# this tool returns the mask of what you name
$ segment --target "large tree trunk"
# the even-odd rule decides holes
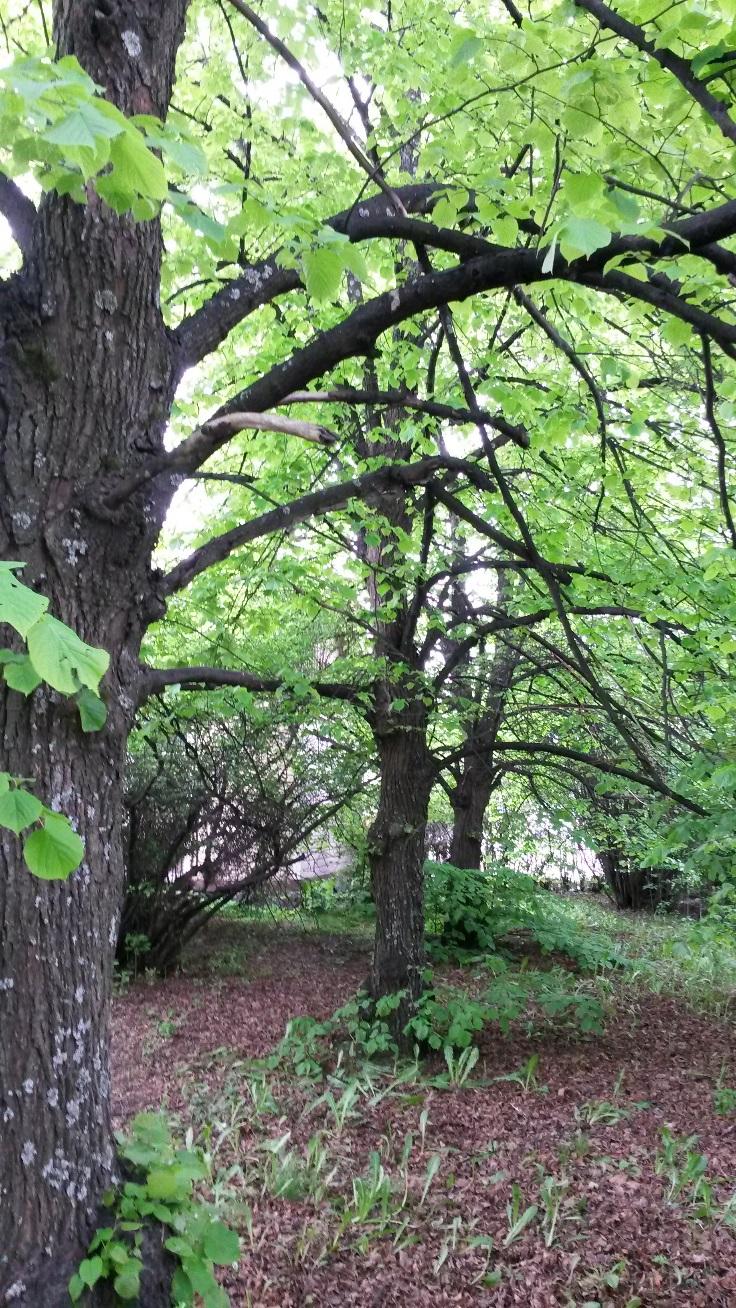
[[[624,853],[614,846],[597,851],[598,861],[603,871],[606,882],[618,910],[639,910],[643,907],[644,899],[643,891],[645,876],[643,869],[630,867]]]
[[[376,908],[376,925],[370,989],[375,998],[403,991],[405,996],[389,1023],[400,1045],[411,1044],[402,1032],[422,988],[422,972],[425,965],[423,885],[426,822],[435,769],[426,744],[427,712],[416,700],[393,718],[383,720],[375,733],[381,768],[381,782],[378,812],[370,833],[370,859],[372,890]]]
[[[144,627],[160,613],[149,562],[171,487],[139,493],[116,522],[96,508],[106,476],[133,470],[148,453],[159,450],[175,384],[175,363],[158,305],[161,246],[160,224],[118,217],[93,196],[85,207],[51,194],[42,201],[25,267],[0,293],[0,557],[27,560],[22,579],[50,597],[50,610],[90,643],[108,649],[112,664],[102,689],[110,712],[102,732],[84,737],[73,705],[43,687],[26,701],[16,692],[0,689],[0,723],[4,737],[3,770],[32,779],[38,798],[69,815],[85,843],[85,862],[66,884],[35,880],[22,862],[20,841],[5,831],[0,842],[0,964],[2,1175],[0,1214],[0,1301],[46,1308],[69,1304],[65,1283],[84,1251],[102,1194],[116,1171],[109,1108],[108,1023],[112,965],[123,881],[122,772],[137,690],[137,658]],[[123,110],[165,114],[187,0],[161,5],[148,0],[116,6],[117,17],[81,0],[58,0],[53,18],[60,53],[74,53]],[[167,1303],[166,1284],[149,1279],[140,1303]],[[140,54],[129,56],[121,31],[138,35]]]

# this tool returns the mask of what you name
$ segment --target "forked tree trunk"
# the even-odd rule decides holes
[[[22,579],[50,597],[50,611],[112,657],[103,691],[110,713],[104,730],[84,737],[74,705],[42,687],[26,701],[16,692],[0,689],[0,721],[4,742],[1,769],[32,780],[38,798],[70,816],[85,843],[85,863],[65,884],[34,879],[22,861],[20,840],[4,831],[0,843],[0,1189],[0,1303],[48,1308],[69,1304],[65,1286],[96,1224],[99,1199],[115,1170],[109,1103],[108,1023],[112,965],[123,877],[122,772],[137,690],[137,657],[144,628],[160,611],[149,561],[171,487],[134,496],[118,522],[98,509],[100,492],[110,474],[131,471],[152,451],[159,451],[175,385],[175,362],[158,304],[161,248],[160,224],[119,218],[92,196],[85,207],[51,194],[42,203],[24,270],[0,290],[0,558],[27,561]],[[57,0],[53,16],[60,53],[73,53],[124,111],[165,114],[187,0],[161,5],[148,0],[109,5]],[[140,1303],[168,1303],[166,1283],[149,1276]]]
[[[429,799],[436,772],[426,744],[427,714],[420,701],[415,701],[375,733],[381,768],[381,783],[377,816],[370,833],[370,858],[372,889],[376,910],[376,925],[370,987],[374,998],[404,991],[404,997],[389,1022],[401,1048],[413,1044],[403,1030],[422,988],[422,974],[425,964],[424,923],[423,909],[425,838]]]

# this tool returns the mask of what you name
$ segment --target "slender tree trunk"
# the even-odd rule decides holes
[[[506,699],[520,656],[518,647],[511,648],[501,639],[497,638],[487,671],[487,684],[485,692],[479,696],[475,715],[465,722],[465,748],[455,786],[452,792],[453,826],[450,855],[450,864],[463,869],[479,869],[482,864],[484,819],[493,791],[499,780],[499,772],[494,764],[493,749],[505,709]],[[510,590],[507,574],[500,570],[497,579],[496,608],[499,614],[508,613]],[[462,616],[466,601],[461,582],[458,578],[452,600],[458,616]],[[461,667],[455,679],[459,694],[464,694],[464,671]],[[472,692],[466,692],[466,698],[472,698]]]
[[[496,776],[491,760],[476,756],[471,756],[466,760],[462,775],[452,793],[453,826],[449,861],[454,866],[465,869],[480,869],[482,863],[484,819],[496,781]]]
[[[422,973],[425,963],[423,896],[423,872],[429,799],[436,770],[426,744],[427,713],[416,701],[394,719],[382,723],[376,734],[381,767],[381,785],[377,816],[370,833],[371,884],[376,908],[376,926],[370,990],[376,998],[403,990],[406,994],[390,1023],[400,1045],[409,1044],[402,1032],[422,988]]]
[[[115,1174],[108,1052],[111,973],[123,882],[122,781],[126,742],[136,704],[138,648],[146,625],[161,612],[149,563],[171,487],[139,493],[116,522],[96,508],[107,476],[134,469],[150,451],[159,451],[175,385],[175,363],[158,304],[161,240],[158,222],[140,223],[116,215],[93,196],[84,207],[52,193],[42,201],[25,267],[0,293],[0,557],[27,561],[22,579],[50,597],[50,611],[112,657],[103,691],[110,713],[103,731],[84,737],[74,705],[42,687],[28,699],[0,688],[0,723],[4,740],[2,770],[31,779],[40,799],[70,816],[86,845],[82,867],[66,883],[40,882],[24,867],[19,839],[4,831],[0,843],[0,1120],[2,1132],[0,1226],[0,1301],[35,1308],[67,1305],[66,1281],[85,1250],[103,1192]],[[165,114],[187,0],[161,6],[149,0],[97,7],[78,0],[56,0],[53,25],[60,53],[73,53],[123,110]],[[147,1276],[140,1303],[168,1303],[167,1279]]]

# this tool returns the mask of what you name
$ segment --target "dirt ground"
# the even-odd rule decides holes
[[[294,1015],[328,1016],[354,993],[367,974],[367,943],[358,938],[233,922],[213,924],[183,974],[163,981],[139,980],[117,998],[114,1010],[114,1105],[119,1126],[143,1109],[167,1108],[186,1126],[192,1118],[231,1122],[222,1162],[241,1169],[243,1254],[239,1271],[222,1276],[235,1308],[460,1305],[586,1308],[736,1308],[736,1200],[730,1221],[723,1211],[736,1186],[736,1113],[716,1114],[713,1095],[720,1076],[736,1085],[732,1032],[670,1000],[621,989],[603,1036],[583,1036],[563,1025],[483,1034],[478,1064],[464,1087],[404,1086],[382,1097],[366,1095],[341,1125],[319,1097],[325,1087],[301,1087],[275,1076],[275,1111],[249,1115],[248,1060],[268,1055]],[[279,1197],[263,1181],[264,1143],[288,1132],[290,1149],[304,1157],[316,1132],[330,1156],[329,1193]],[[334,1195],[353,1193],[353,1180],[368,1175],[374,1150],[391,1181],[395,1214],[348,1225],[337,1240]],[[696,1202],[687,1186],[668,1203],[671,1178],[654,1169],[665,1126],[679,1142],[696,1135],[688,1152],[706,1155],[709,1191]],[[534,1053],[540,1058],[531,1084],[491,1079],[520,1070]],[[513,1224],[536,1204],[537,1211],[516,1235]],[[424,1182],[434,1165],[436,1169],[423,1201]]]

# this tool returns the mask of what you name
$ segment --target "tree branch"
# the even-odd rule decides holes
[[[523,15],[517,7],[513,0],[502,0],[502,4],[515,24],[519,27],[522,27]]]
[[[12,235],[24,258],[29,257],[37,211],[33,203],[23,192],[12,179],[0,172],[0,212],[7,221]]]
[[[248,21],[296,74],[311,96],[323,111],[357,163],[369,176],[392,199],[394,194],[382,179],[380,164],[376,166],[366,153],[358,140],[331,103],[312,79],[306,69],[281,39],[277,37],[259,15],[243,0],[229,0],[230,4]]]
[[[236,412],[211,420],[203,426],[207,431],[222,432],[228,437],[243,430],[258,430],[289,434],[323,445],[332,445],[339,439],[336,433],[321,425],[280,416],[260,413]]]
[[[355,389],[348,387],[337,387],[327,391],[298,391],[289,395],[282,401],[283,405],[298,403],[344,403],[354,405],[366,405],[402,407],[421,412],[458,424],[476,424],[479,418],[470,410],[428,400],[424,400],[400,390],[376,391]],[[511,424],[500,413],[492,414],[485,410],[479,410],[480,419],[489,426],[501,432],[521,448],[528,448],[530,443],[528,433],[524,427]]]
[[[603,397],[598,386],[588,368],[570,343],[560,334],[541,309],[519,288],[514,288],[514,297],[517,302],[557,348],[562,352],[585,383],[593,399],[598,419],[602,439],[605,446],[606,434],[606,418]]]
[[[704,83],[694,74],[691,62],[665,47],[657,47],[653,41],[647,38],[643,29],[618,14],[601,0],[574,0],[575,4],[596,19],[600,25],[622,37],[651,58],[674,76],[688,93],[701,107],[716,125],[726,139],[736,144],[736,123],[729,115],[726,106],[709,91]]]
[[[706,385],[705,396],[706,417],[715,441],[717,453],[717,469],[720,504],[729,535],[732,548],[736,549],[736,526],[734,522],[728,490],[726,475],[726,459],[727,451],[725,441],[716,415],[716,395],[710,347],[707,337],[703,335],[702,340],[703,359]]]
[[[281,295],[302,288],[300,269],[280,267],[274,254],[247,269],[216,292],[195,312],[183,320],[173,334],[178,353],[178,369],[180,374],[216,349],[233,329],[254,311]],[[370,197],[327,220],[325,225],[348,238],[353,244],[372,239],[420,240],[464,258],[476,257],[500,248],[480,236],[439,227],[432,223],[412,218],[409,213],[427,213],[447,189],[436,183],[418,183],[395,188],[405,212],[401,213],[381,195]]]
[[[348,358],[367,357],[381,334],[430,309],[491,290],[558,279],[569,280],[604,293],[623,294],[635,300],[641,300],[683,320],[718,343],[730,357],[736,357],[736,326],[680,298],[673,285],[660,276],[655,282],[640,281],[619,271],[599,272],[595,269],[622,248],[623,241],[614,241],[590,260],[580,259],[568,262],[558,255],[550,272],[543,272],[539,251],[531,248],[500,250],[470,259],[447,270],[430,272],[359,305],[332,329],[326,329],[225,404],[212,418],[239,411],[262,413],[282,403],[291,392],[298,391]],[[153,458],[132,477],[121,482],[100,499],[108,512],[159,473],[175,474],[195,470],[229,439],[204,425],[168,454]],[[694,220],[687,219],[686,224],[695,240]],[[736,204],[732,214],[736,230]]]
[[[707,811],[694,801],[669,787],[664,783],[649,775],[639,773],[612,763],[600,756],[545,742],[511,741],[496,740],[494,748],[498,751],[515,751],[528,754],[543,753],[587,764],[606,773],[618,776],[660,793],[699,816],[707,816]]]
[[[163,578],[163,595],[170,595],[186,586],[204,570],[229,556],[234,550],[251,541],[279,530],[289,530],[315,516],[343,508],[353,499],[360,499],[373,492],[395,486],[405,489],[427,483],[438,470],[452,468],[462,473],[467,466],[464,460],[438,456],[432,456],[411,464],[394,463],[306,494],[287,504],[273,509],[211,540],[188,556]]]
[[[175,685],[198,687],[240,687],[256,692],[271,693],[288,689],[290,684],[282,679],[260,677],[245,671],[199,666],[159,669],[143,666],[141,675],[139,705],[166,686]],[[350,701],[371,687],[352,686],[344,683],[310,682],[311,688],[322,697]]]

